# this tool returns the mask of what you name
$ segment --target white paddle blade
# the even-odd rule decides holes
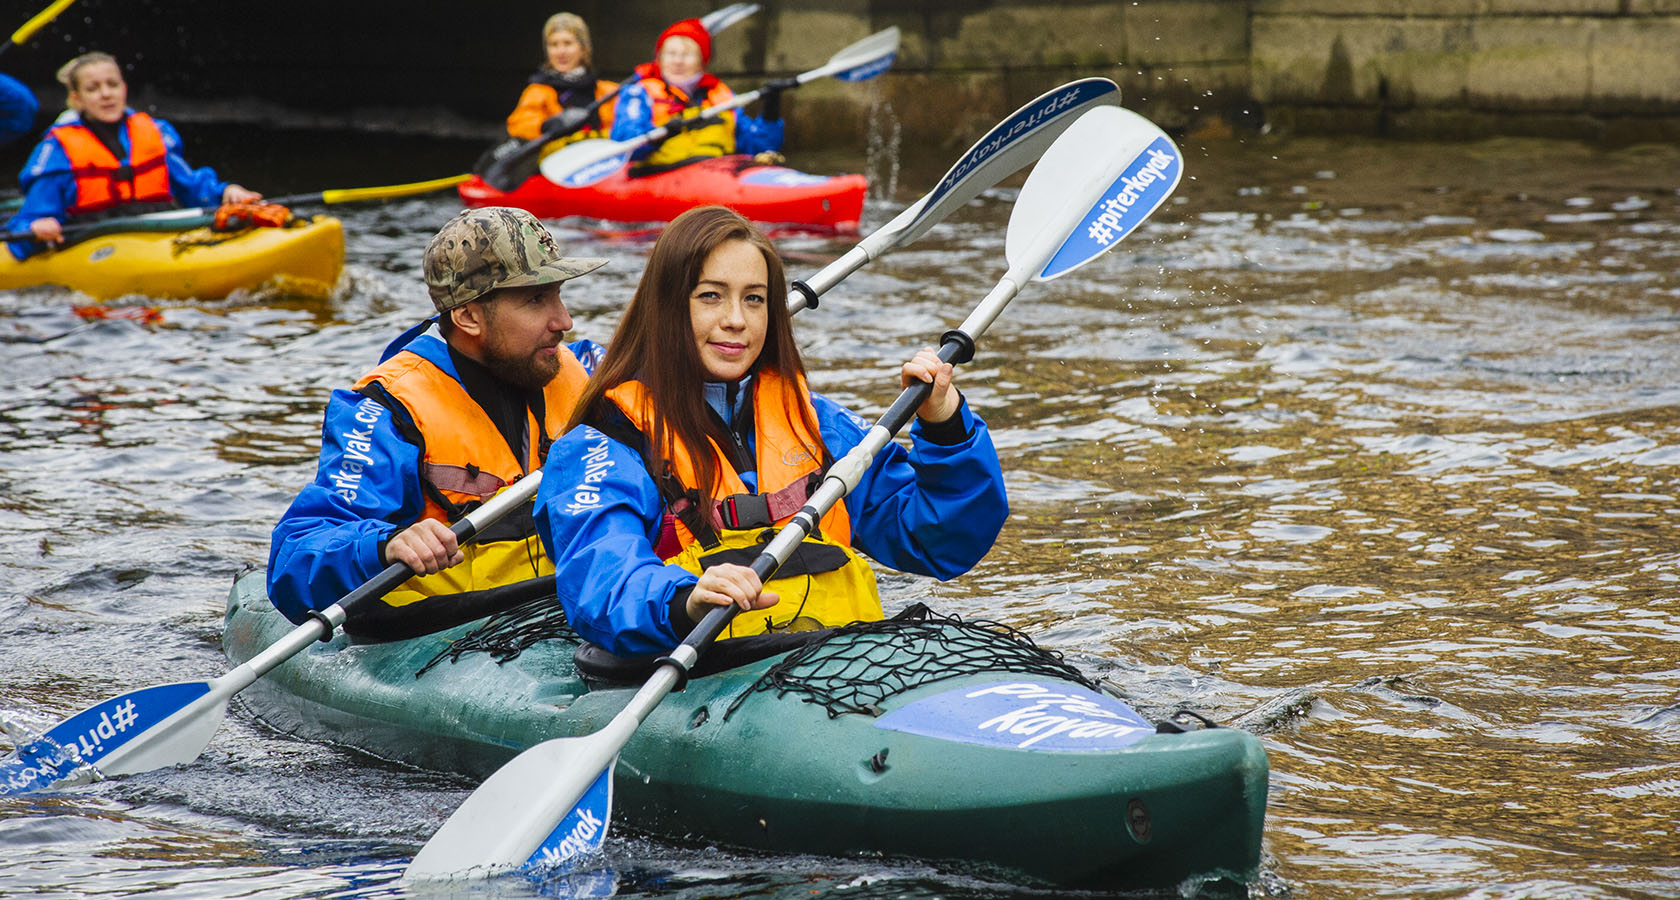
[[[964,153],[917,206],[905,211],[909,217],[894,236],[893,247],[916,240],[955,210],[1040,158],[1056,139],[1087,111],[1100,105],[1119,105],[1121,92],[1116,84],[1107,78],[1087,78],[1065,84],[1041,95],[1001,121]],[[894,229],[897,219],[876,234]]]
[[[554,844],[553,860],[565,853],[578,855],[578,841],[566,846],[567,838],[586,833],[597,824],[596,846],[605,836],[611,808],[598,809],[589,805],[592,789],[598,788],[603,777],[609,783],[617,752],[622,744],[610,723],[607,729],[584,737],[558,738],[532,746],[498,770],[468,797],[421,849],[402,877],[413,880],[478,879],[530,865],[541,867],[553,863],[544,859],[544,848]],[[610,788],[604,798],[610,805]]]
[[[1029,265],[1032,271],[1019,274],[1041,281],[1059,277],[1097,258],[1142,224],[1176,188],[1182,174],[1182,155],[1163,131],[1136,112],[1113,106],[1099,106],[1084,113],[1046,151],[1025,182],[1010,219],[1004,250],[1012,270]]]
[[[708,33],[713,35],[753,15],[761,8],[758,3],[737,2],[707,14],[700,18],[701,25]]]
[[[612,802],[613,768],[609,765],[597,778],[541,845],[528,858],[522,869],[531,874],[546,875],[574,871],[581,858],[598,852],[604,843],[610,822]]]
[[[603,139],[593,139],[576,142],[566,146],[544,158],[539,165],[540,172],[550,181],[564,187],[581,188],[595,184],[611,176],[628,164],[632,147],[626,148],[625,143]]]
[[[154,686],[102,701],[61,722],[37,740],[21,746],[0,765],[0,794],[15,794],[90,780],[90,775],[110,776],[134,773],[192,761],[202,752],[225,714],[226,697],[213,698],[211,682],[190,682]]]
[[[901,42],[901,34],[897,26],[892,26],[851,45],[835,54],[826,66],[800,77],[801,83],[829,74],[841,81],[858,82],[874,78],[888,70],[894,61]]]

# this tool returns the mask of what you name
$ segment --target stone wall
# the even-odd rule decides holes
[[[1103,75],[1120,83],[1126,103],[1177,133],[1221,133],[1263,128],[1300,133],[1355,133],[1404,137],[1469,138],[1505,134],[1579,138],[1617,143],[1680,139],[1680,0],[1130,0],[1123,2],[767,0],[761,58],[737,60],[743,71],[791,72],[873,30],[895,24],[904,31],[904,49],[881,90],[909,140],[954,145],[1046,88],[1076,76]],[[805,90],[793,119],[796,136],[831,141],[857,125],[856,89],[832,85]]]
[[[1251,130],[1454,138],[1504,134],[1563,136],[1615,142],[1680,139],[1680,0],[765,0],[759,13],[718,37],[713,69],[740,88],[816,66],[834,52],[877,29],[896,24],[905,36],[898,62],[885,77],[863,85],[816,81],[788,97],[792,142],[856,148],[869,118],[896,123],[900,143],[959,150],[1005,114],[1048,88],[1076,77],[1101,74],[1120,83],[1126,103],[1177,134],[1213,134]],[[6,70],[36,87],[49,107],[62,96],[50,80],[58,64],[82,49],[113,49],[129,67],[134,100],[189,122],[251,121],[282,127],[343,127],[491,139],[539,58],[539,26],[557,8],[578,11],[594,26],[597,62],[605,75],[620,76],[651,55],[655,37],[667,23],[721,6],[725,0],[502,0],[490,5],[379,0],[228,3],[223,0],[80,0],[73,9],[4,60]]]

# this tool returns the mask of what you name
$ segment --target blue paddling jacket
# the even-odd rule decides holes
[[[49,133],[34,149],[19,175],[20,186],[24,193],[24,201],[18,212],[6,223],[5,230],[9,232],[27,231],[33,220],[50,217],[65,223],[66,213],[77,201],[77,185],[68,156],[59,141]],[[182,139],[168,121],[152,117],[164,141],[171,194],[175,202],[186,207],[219,205],[227,184],[211,167],[192,168],[181,153]],[[15,241],[8,244],[11,253],[20,260],[43,250],[45,246],[33,241]],[[55,126],[81,124],[80,114],[67,110],[54,122]],[[122,161],[127,162],[132,152],[126,128],[120,131],[120,141],[124,150]]]
[[[536,500],[535,523],[545,548],[555,562],[557,593],[572,626],[586,639],[622,657],[666,653],[682,639],[671,614],[672,599],[698,581],[696,574],[663,560],[655,551],[666,505],[638,450],[585,424],[560,437],[551,449]],[[918,418],[910,428],[911,450],[890,441],[844,501],[851,521],[853,547],[890,568],[947,580],[968,571],[990,550],[1009,512],[999,460],[985,424],[963,401],[956,416],[962,430],[947,422],[935,428],[961,435],[954,443],[934,443]],[[871,424],[821,394],[811,393],[819,429],[830,453],[837,460],[861,442]],[[708,401],[723,414],[723,386],[708,383]],[[751,489],[758,490],[752,473],[740,473]],[[757,451],[754,435],[748,434],[748,451]],[[742,390],[736,413],[749,392]]]
[[[388,539],[418,520],[427,507],[422,481],[420,449],[401,433],[391,414],[368,415],[366,403],[383,409],[358,390],[339,389],[332,392],[324,417],[318,468],[313,481],[303,489],[273,529],[267,576],[269,597],[274,606],[294,622],[301,622],[309,610],[326,608],[387,568],[381,550]],[[434,333],[417,334],[418,328],[398,338],[383,354],[387,360],[403,349],[417,354],[459,380],[445,342]],[[568,348],[588,372],[593,370],[605,349],[591,340],[569,343]],[[354,471],[354,490],[341,490],[345,471]]]

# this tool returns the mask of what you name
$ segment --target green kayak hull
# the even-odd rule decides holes
[[[1256,737],[1229,727],[1165,734],[1139,727],[1122,748],[1067,750],[1033,740],[1030,725],[999,741],[943,732],[939,717],[920,713],[959,698],[1010,699],[1012,691],[1083,690],[1074,683],[999,671],[940,680],[891,697],[880,704],[880,716],[830,713],[805,697],[752,688],[778,657],[692,680],[653,711],[620,756],[613,784],[615,821],[647,834],[777,852],[877,857],[911,857],[1032,883],[1111,890],[1176,887],[1190,880],[1245,885],[1258,871],[1269,764]],[[526,747],[548,739],[589,733],[605,726],[634,689],[591,686],[579,674],[566,641],[543,640],[504,664],[477,652],[419,671],[472,625],[408,641],[352,645],[341,635],[299,653],[246,690],[247,708],[276,729],[311,739],[326,739],[420,767],[484,778]],[[229,597],[223,644],[232,663],[241,664],[294,628],[268,604],[260,570],[238,579]]]

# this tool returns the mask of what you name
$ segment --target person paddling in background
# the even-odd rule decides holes
[[[127,86],[116,60],[107,53],[93,52],[76,57],[59,69],[58,79],[68,90],[67,108],[31,154],[19,177],[25,200],[18,213],[7,223],[6,231],[31,231],[40,243],[13,242],[8,246],[19,260],[63,240],[62,225],[174,208],[260,201],[261,194],[222,180],[210,167],[193,169],[181,154],[181,140],[173,125],[127,107]]]
[[[692,159],[739,153],[763,157],[763,161],[779,161],[785,128],[780,113],[780,93],[794,83],[790,80],[775,80],[764,86],[760,118],[733,109],[715,117],[698,118],[700,111],[733,98],[731,89],[705,68],[711,59],[711,37],[698,19],[686,19],[669,26],[656,41],[656,61],[639,65],[619,95],[610,136],[612,140],[629,140],[663,125],[672,133],[661,142],[636,152],[632,173],[649,173],[677,166]]]
[[[791,327],[782,262],[761,231],[733,211],[715,206],[690,210],[673,220],[656,242],[640,283],[573,417],[573,428],[554,444],[537,496],[536,527],[556,567],[556,591],[570,623],[584,638],[622,657],[669,652],[713,606],[735,604],[742,608],[724,637],[816,628],[883,617],[873,573],[859,551],[893,568],[948,580],[968,570],[989,551],[1009,511],[999,464],[987,427],[952,385],[953,369],[926,348],[901,367],[900,382],[931,381],[934,388],[917,412],[909,451],[892,442],[767,585],[749,568],[770,529],[799,510],[830,464],[860,442],[870,425],[832,400],[809,390]]]
[[[619,87],[616,83],[599,79],[593,66],[590,32],[584,20],[576,14],[562,12],[551,16],[544,25],[542,33],[545,63],[531,78],[521,95],[515,109],[507,118],[507,132],[512,139],[534,140],[551,131],[560,131],[562,135],[544,149],[546,153],[574,140],[603,137],[613,124],[613,104],[609,102],[585,112],[596,101],[613,93]]]
[[[552,568],[535,536],[528,507],[502,518],[464,549],[448,527],[501,489],[541,466],[553,439],[561,434],[602,348],[588,340],[561,345],[573,322],[560,295],[562,283],[600,268],[606,259],[567,258],[542,223],[523,209],[490,207],[465,210],[443,226],[424,251],[424,275],[437,315],[410,329],[388,346],[380,363],[349,390],[334,390],[325,413],[318,471],[274,527],[268,570],[269,600],[292,621],[302,623],[312,610],[325,609],[396,561],[419,573],[346,622],[346,630],[358,640],[392,640],[420,635],[487,615],[527,597],[522,592],[552,593]]]

